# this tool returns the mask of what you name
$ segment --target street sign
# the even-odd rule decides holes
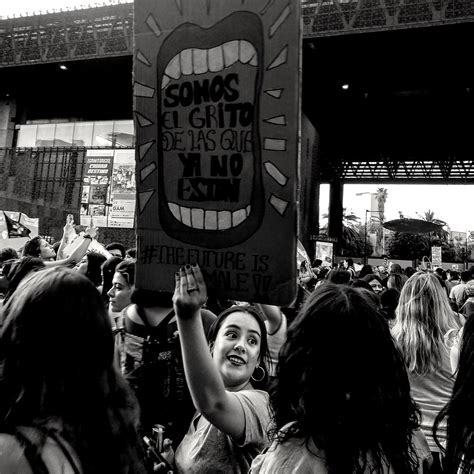
[[[333,237],[329,237],[325,235],[319,235],[314,234],[310,235],[310,240],[313,241],[329,242],[336,243],[338,242],[338,239]]]
[[[431,261],[432,267],[440,267],[442,264],[442,260],[441,247],[437,247],[433,246],[432,249],[432,257]]]

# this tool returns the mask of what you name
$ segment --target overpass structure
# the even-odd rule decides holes
[[[474,145],[471,138],[473,126],[473,78],[469,61],[474,19],[474,4],[469,0],[302,0],[303,30],[303,111],[312,130],[312,149],[303,165],[308,180],[301,185],[303,211],[302,232],[318,233],[317,203],[319,182],[329,182],[332,186],[330,233],[337,235],[342,206],[342,184],[350,182],[440,182],[474,183]],[[132,119],[133,3],[127,3],[56,12],[42,12],[30,16],[0,19],[0,208],[15,205],[21,212],[43,216],[56,230],[67,212],[77,213],[80,206],[80,186],[85,147],[17,149],[18,128],[29,123],[52,123],[56,121]]]
[[[0,67],[15,67],[39,63],[56,62],[103,58],[114,56],[132,55],[133,42],[133,3],[126,3],[56,12],[41,12],[33,15],[0,19]],[[387,31],[464,23],[474,21],[474,7],[469,0],[302,0],[303,36],[305,40],[331,36]]]

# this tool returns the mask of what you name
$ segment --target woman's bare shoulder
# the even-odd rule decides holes
[[[34,474],[30,466],[24,455],[24,450],[22,446],[16,438],[16,437],[10,434],[0,433],[0,473],[17,474]]]

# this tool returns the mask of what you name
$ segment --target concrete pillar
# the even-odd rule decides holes
[[[301,153],[299,173],[300,178],[299,183],[299,192],[298,235],[299,239],[305,248],[311,260],[314,260],[315,254],[314,242],[311,237],[319,234],[319,200],[320,182],[319,159],[319,134],[308,118],[303,113],[302,118],[301,149]]]
[[[342,236],[343,201],[343,185],[341,181],[332,181],[330,184],[329,215],[328,224],[328,237],[337,238],[340,243]],[[335,251],[340,246],[335,245]]]
[[[13,145],[13,140],[15,125],[16,105],[16,101],[14,98],[7,95],[3,95],[0,99],[0,148],[11,148]]]

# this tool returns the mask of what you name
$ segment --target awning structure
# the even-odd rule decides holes
[[[383,225],[383,227],[389,230],[397,232],[419,234],[423,234],[441,230],[442,229],[442,225],[427,221],[419,219],[407,218],[397,219],[386,222]]]

